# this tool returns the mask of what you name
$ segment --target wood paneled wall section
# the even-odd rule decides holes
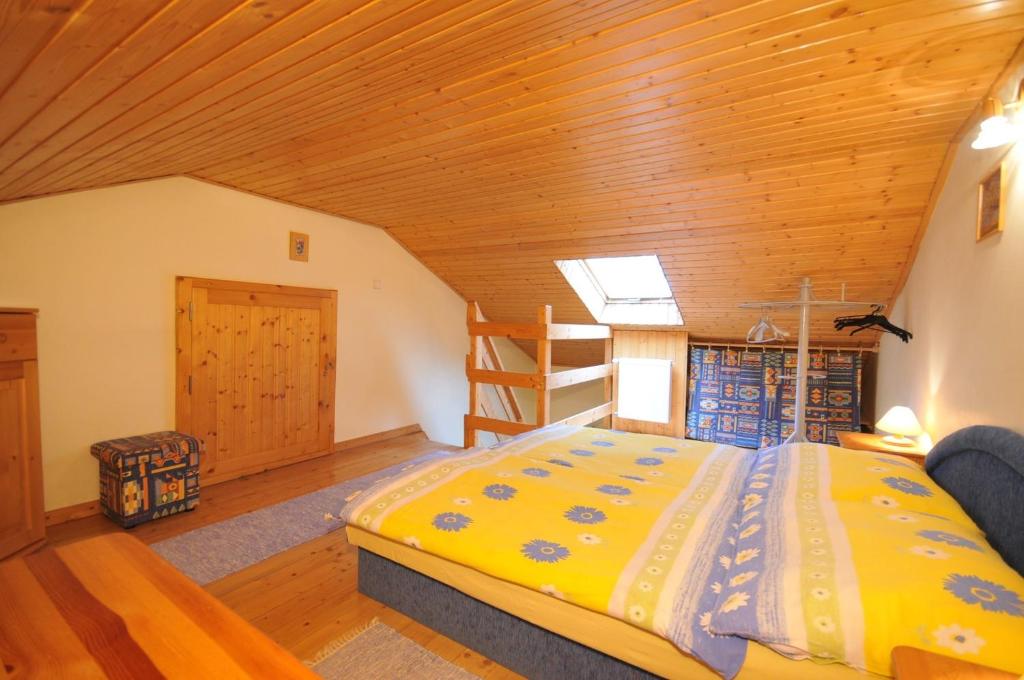
[[[333,448],[336,351],[336,291],[296,287],[179,277],[177,281],[177,377],[176,428],[203,439],[206,449],[201,464],[203,483],[217,482],[329,453]]]
[[[672,361],[671,382],[670,423],[664,424],[620,418],[612,415],[612,428],[632,432],[680,437],[685,437],[686,408],[688,369],[688,333],[684,331],[636,330],[613,330],[612,350],[614,358],[638,358],[667,359]]]
[[[697,338],[741,338],[755,319],[735,306],[749,299],[787,299],[802,276],[811,276],[822,296],[834,295],[842,282],[856,299],[890,299],[905,272],[948,146],[1024,37],[1022,0],[691,0],[436,0],[367,0],[243,2],[237,0],[100,2],[24,0],[0,8],[0,201],[180,173],[383,227],[467,300],[479,300],[486,317],[496,322],[531,323],[540,304],[553,304],[559,324],[594,321],[553,264],[554,259],[639,254],[659,255],[688,330]],[[557,345],[551,358],[556,366],[600,363],[601,345]],[[823,318],[814,321],[811,337],[828,343],[845,339]]]

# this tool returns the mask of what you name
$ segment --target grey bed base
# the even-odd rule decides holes
[[[643,670],[549,631],[471,597],[453,588],[360,547],[358,555],[358,588],[360,592],[396,610],[500,664],[528,678],[539,680],[565,680],[578,678],[590,680],[648,680],[657,677]]]

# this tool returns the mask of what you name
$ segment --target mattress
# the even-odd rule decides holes
[[[538,626],[652,672],[669,677],[792,677],[799,667],[815,677],[852,674],[850,668],[890,675],[892,648],[908,646],[1020,673],[1019,640],[1024,639],[1024,579],[1001,560],[960,506],[918,467],[894,457],[813,444],[786,445],[753,453],[727,446],[585,428],[554,427],[536,431],[493,449],[478,449],[432,462],[381,481],[355,498],[341,511],[356,544]]]
[[[346,530],[350,544],[386,558],[452,587],[468,595],[552,632],[619,659],[660,676],[673,679],[716,680],[719,676],[692,657],[683,653],[667,640],[623,621],[485,574],[479,571],[349,525]],[[738,679],[743,680],[759,680],[783,677],[794,680],[840,680],[848,678],[875,678],[883,676],[863,673],[839,664],[823,665],[810,660],[791,660],[759,644],[751,644]]]

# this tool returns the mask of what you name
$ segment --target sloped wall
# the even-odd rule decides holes
[[[336,437],[339,441],[420,422],[431,439],[459,445],[468,397],[463,361],[467,348],[464,301],[380,229],[185,178],[171,178],[0,205],[0,306],[38,307],[43,458],[46,507],[51,509],[94,499],[98,494],[96,462],[87,452],[91,442],[174,427],[174,278],[180,275],[338,289],[338,346]],[[292,262],[287,256],[289,229],[311,234],[309,263]]]
[[[972,130],[959,147],[906,285],[888,316],[898,325],[911,331],[915,338],[905,345],[892,335],[883,336],[878,367],[877,413],[879,417],[892,405],[910,405],[934,441],[958,429],[973,424],[996,424],[1024,432],[1024,176],[1024,142],[985,151],[971,150]],[[1002,159],[1005,163],[1006,194],[1006,221],[1004,231],[975,243],[978,184]],[[1004,101],[1011,101],[1024,71],[1021,67],[1000,93]]]

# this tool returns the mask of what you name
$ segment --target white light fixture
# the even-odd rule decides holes
[[[983,112],[983,117],[978,134],[971,144],[972,149],[980,150],[994,148],[1016,141],[1021,137],[1020,127],[1006,115],[1005,111],[1009,109],[1017,109],[1020,105],[1020,91],[1018,91],[1017,101],[1004,105],[1000,100],[992,98],[986,99]]]
[[[915,441],[909,437],[915,437],[923,434],[923,429],[912,410],[904,406],[894,406],[888,410],[884,416],[876,424],[877,428],[891,434],[882,438],[885,443],[896,446],[915,446]]]

